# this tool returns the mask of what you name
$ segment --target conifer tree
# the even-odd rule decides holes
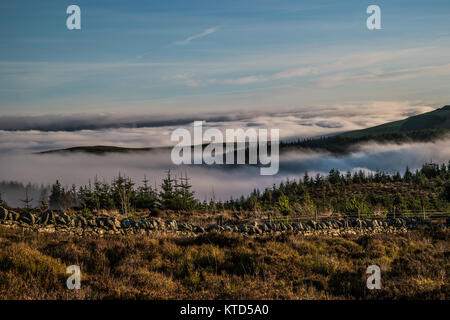
[[[155,190],[153,190],[151,186],[149,186],[148,181],[146,176],[144,175],[143,185],[139,187],[137,191],[136,202],[136,207],[142,209],[152,209],[156,207],[157,203],[157,195]]]
[[[163,209],[174,209],[175,207],[176,194],[174,193],[176,192],[175,188],[176,180],[174,180],[171,176],[171,172],[169,169],[167,172],[167,177],[163,179],[161,186],[160,197],[161,201],[161,205]]]
[[[6,204],[2,197],[2,193],[0,191],[0,206],[5,206]]]
[[[178,204],[177,209],[186,210],[190,210],[194,209],[196,202],[193,191],[191,191],[192,186],[189,182],[190,179],[187,177],[187,173],[185,173],[185,177],[181,176],[177,185],[176,183],[176,196]]]
[[[64,197],[65,193],[63,188],[58,180],[56,180],[55,184],[53,184],[51,188],[51,192],[49,198],[49,203],[51,208],[56,209],[58,210],[63,209],[64,203]]]
[[[28,187],[26,187],[25,190],[25,198],[21,200],[20,201],[24,203],[27,210],[31,209],[31,204],[34,199],[29,197]]]
[[[123,176],[119,173],[119,176],[115,179],[113,181],[112,185],[112,189],[113,197],[116,202],[117,206],[120,210],[122,214],[128,215],[131,211],[131,206],[133,198],[133,186],[134,184],[129,177]]]
[[[407,165],[403,178],[405,182],[411,182],[412,180],[412,174],[408,166]]]

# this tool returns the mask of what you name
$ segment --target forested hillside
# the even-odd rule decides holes
[[[212,199],[201,201],[196,197],[187,175],[176,177],[169,171],[159,186],[152,187],[146,177],[138,186],[129,177],[119,176],[110,183],[96,180],[85,186],[66,188],[58,181],[52,185],[49,196],[42,196],[38,208],[45,209],[49,206],[53,209],[60,210],[72,209],[82,211],[86,216],[102,210],[117,210],[122,213],[129,214],[137,212],[159,210],[169,210],[181,212],[196,212],[214,213],[222,211],[241,212],[264,212],[288,215],[309,215],[317,213],[331,212],[351,215],[357,213],[363,216],[393,212],[399,214],[411,211],[420,212],[448,211],[450,207],[450,163],[444,164],[426,163],[421,169],[411,172],[407,167],[404,172],[391,175],[380,171],[368,174],[363,171],[342,173],[333,169],[326,176],[318,175],[311,177],[307,173],[300,179],[291,179],[283,182],[277,186],[263,190],[256,189],[249,195],[223,201]]]

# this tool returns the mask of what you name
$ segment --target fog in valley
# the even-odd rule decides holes
[[[404,102],[362,102],[342,105],[329,105],[274,112],[197,115],[161,116],[145,116],[112,114],[90,115],[66,115],[1,117],[0,125],[0,191],[4,200],[11,206],[24,205],[19,201],[25,197],[25,185],[31,183],[28,188],[30,197],[37,205],[43,189],[58,180],[66,187],[86,185],[96,179],[109,182],[120,173],[133,179],[136,184],[141,184],[145,175],[153,186],[159,186],[168,169],[172,170],[175,175],[187,174],[199,200],[211,199],[222,200],[249,194],[255,188],[262,190],[289,178],[298,180],[307,170],[310,175],[326,174],[333,168],[342,172],[362,170],[373,172],[379,169],[389,173],[404,172],[406,165],[412,170],[418,169],[425,162],[447,163],[450,158],[449,137],[432,143],[381,144],[367,143],[358,147],[358,151],[342,156],[337,156],[324,152],[301,150],[280,155],[280,172],[274,176],[261,176],[259,167],[243,166],[176,166],[171,163],[170,149],[158,149],[150,152],[96,155],[83,153],[54,154],[37,154],[42,151],[81,146],[106,145],[124,147],[146,147],[169,146],[175,144],[170,139],[171,132],[178,128],[192,129],[192,120],[205,119],[204,130],[213,127],[222,130],[229,128],[280,129],[280,140],[285,141],[301,138],[330,135],[346,131],[361,129],[432,110],[429,106]]]
[[[176,166],[171,164],[170,150],[155,151],[140,153],[113,154],[97,155],[82,153],[54,154],[34,154],[21,152],[5,153],[0,156],[1,167],[0,172],[0,180],[20,182],[24,184],[30,183],[35,186],[29,189],[30,197],[34,198],[35,205],[41,196],[41,185],[47,186],[58,180],[67,187],[85,185],[97,178],[97,180],[111,182],[112,178],[120,174],[128,176],[140,185],[145,175],[152,185],[158,186],[170,168],[175,176],[187,173],[199,200],[208,200],[214,197],[218,200],[227,200],[231,197],[247,195],[255,188],[262,190],[287,179],[297,179],[302,177],[306,171],[312,176],[318,173],[326,174],[334,167],[342,172],[364,170],[368,172],[374,172],[379,169],[389,173],[404,172],[406,165],[413,171],[426,162],[446,163],[450,158],[450,137],[433,143],[389,144],[384,145],[372,143],[359,146],[359,151],[343,156],[336,156],[323,152],[304,150],[280,155],[280,172],[274,176],[261,176],[259,168],[250,166],[208,166],[204,165]],[[3,182],[0,187],[3,199],[11,206],[23,205],[19,200],[24,198],[24,188],[19,185],[10,185]]]

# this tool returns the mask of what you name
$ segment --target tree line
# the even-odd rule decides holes
[[[417,142],[428,142],[433,141],[445,135],[449,131],[442,129],[427,129],[425,130],[408,131],[402,132],[380,133],[362,133],[359,136],[358,132],[346,134],[342,134],[335,136],[327,136],[316,138],[306,138],[288,142],[280,142],[280,150],[287,149],[295,149],[300,148],[304,149],[325,150],[335,153],[340,154],[348,153],[352,148],[361,143],[370,141],[374,141],[382,143],[386,142],[393,143],[402,143],[414,141]]]
[[[413,172],[406,166],[404,173],[388,174],[382,171],[370,172],[360,171],[342,173],[338,170],[332,169],[327,176],[318,174],[311,178],[307,171],[302,178],[297,180],[288,180],[261,192],[257,188],[246,198],[242,197],[226,203],[225,208],[235,210],[259,210],[264,211],[276,208],[280,213],[287,214],[298,212],[308,214],[327,211],[370,216],[376,213],[399,212],[449,211],[450,207],[450,161],[446,164],[426,163],[419,169]]]
[[[40,198],[40,209],[51,208],[57,210],[73,209],[88,212],[103,210],[117,210],[125,215],[140,210],[171,210],[188,212],[194,210],[216,212],[223,210],[236,211],[278,212],[285,215],[293,213],[308,214],[327,211],[353,214],[371,215],[377,212],[436,211],[446,211],[450,209],[450,160],[448,164],[427,163],[413,173],[407,166],[403,173],[388,174],[382,171],[370,172],[361,171],[342,173],[334,168],[326,175],[317,174],[313,178],[306,172],[301,179],[289,179],[262,191],[256,189],[247,196],[242,196],[224,201],[218,201],[214,198],[202,202],[196,198],[187,174],[175,177],[169,170],[159,186],[151,187],[146,176],[138,187],[130,178],[120,174],[110,183],[96,179],[87,185],[79,187],[64,187],[58,180],[51,186],[47,197],[47,190]],[[25,207],[30,208],[28,194],[22,201]],[[0,198],[0,204],[5,205]]]
[[[160,188],[150,186],[149,181],[145,175],[141,186],[136,187],[134,182],[128,177],[120,174],[109,183],[105,181],[100,181],[96,178],[93,183],[89,182],[89,184],[78,188],[74,185],[70,188],[64,187],[57,180],[51,187],[48,203],[41,203],[44,208],[47,204],[51,209],[64,210],[70,208],[74,208],[91,211],[108,210],[118,210],[123,214],[129,214],[139,209],[143,210],[145,209],[152,210],[157,208],[169,210],[178,210],[187,211],[195,209],[197,203],[187,174],[179,177],[174,177],[169,169],[166,176],[162,181]]]

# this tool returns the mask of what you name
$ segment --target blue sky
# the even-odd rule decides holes
[[[115,112],[173,114],[201,111],[213,112],[307,108],[358,101],[406,101],[438,107],[450,103],[449,83],[450,77],[449,47],[450,43],[450,2],[446,0],[333,1],[329,0],[308,1],[224,0],[189,1],[79,0],[68,1],[62,0],[47,1],[3,0],[0,5],[0,115],[30,115]],[[72,4],[80,5],[82,13],[82,30],[66,30],[66,7]],[[372,4],[380,5],[382,17],[382,30],[370,31],[366,28],[366,7]]]

